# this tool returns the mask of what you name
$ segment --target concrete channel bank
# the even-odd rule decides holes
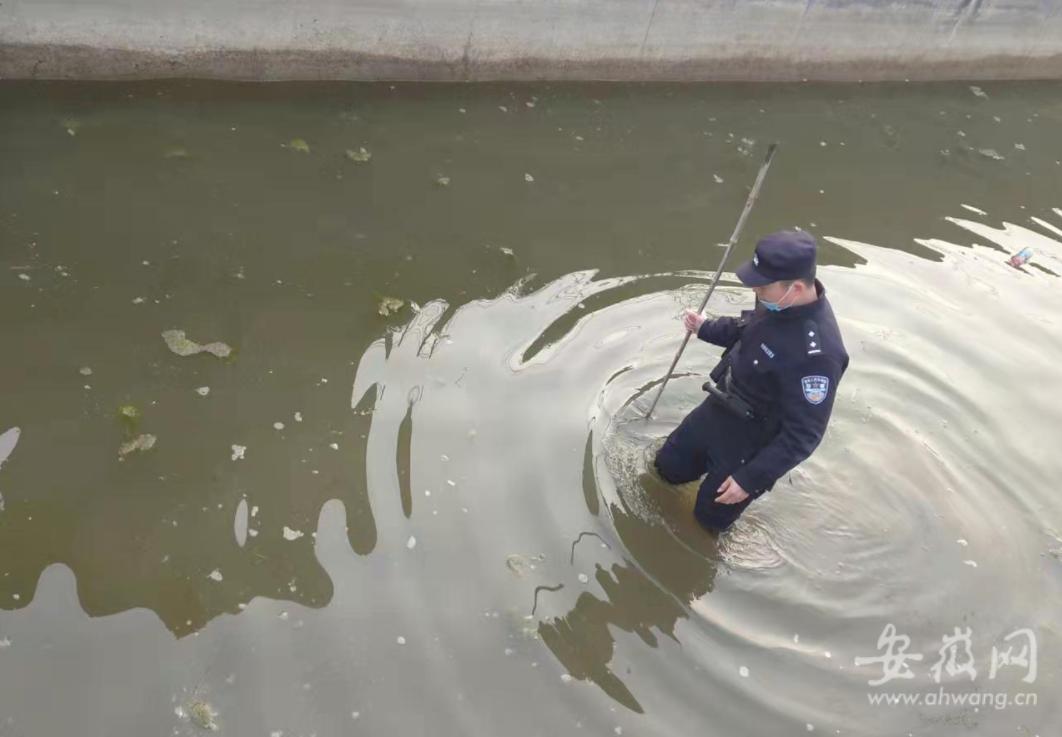
[[[311,79],[460,81],[493,79],[714,80],[1050,79],[1062,77],[1062,0],[180,0],[0,0],[0,76],[6,78],[112,79],[162,77],[197,77],[256,80]]]

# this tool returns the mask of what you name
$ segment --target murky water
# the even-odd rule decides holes
[[[269,735],[424,734],[869,735],[1058,734],[1062,599],[1061,401],[1062,87],[1056,84],[885,86],[515,86],[83,84],[0,84],[0,677],[0,736],[191,734]],[[799,225],[820,237],[824,280],[852,355],[825,444],[717,541],[690,522],[693,489],[670,489],[645,471],[653,447],[702,397],[699,385],[719,351],[700,343],[687,350],[652,422],[639,418],[681,338],[680,308],[699,302],[769,140],[783,144],[734,263],[750,254],[753,234]],[[874,693],[932,694],[1035,695],[1036,704],[872,705]],[[910,641],[902,676],[882,686],[879,639],[890,624]],[[750,300],[729,278],[709,305],[716,314],[734,314]],[[957,630],[970,636],[950,669],[940,650]],[[1002,263],[1024,245],[1036,253],[1023,271]]]

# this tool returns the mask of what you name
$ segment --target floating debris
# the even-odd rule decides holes
[[[580,583],[585,584],[589,583],[589,579],[588,575],[584,573],[580,573],[577,577]]]
[[[396,312],[404,306],[404,301],[393,297],[383,297],[380,301],[378,307],[378,313],[383,316],[388,317]]]
[[[293,138],[286,146],[292,150],[304,153],[310,153],[310,148],[308,144],[304,139],[298,138]]]
[[[1007,262],[1010,265],[1015,268],[1019,268],[1029,261],[1033,257],[1033,252],[1031,248],[1025,247],[1010,257]]]
[[[444,187],[450,185],[450,177],[446,176],[439,176],[435,178],[435,182],[438,186],[442,186]]]
[[[977,152],[983,156],[995,160],[1003,160],[1006,158],[993,149],[987,148],[983,149],[977,149]]]
[[[164,151],[163,158],[170,159],[185,159],[190,157],[186,149],[182,147],[173,147]]]
[[[139,305],[139,304],[143,304],[146,300],[142,297],[137,297],[132,300],[132,304]]]
[[[498,108],[500,111],[504,112],[508,112],[508,108],[507,107],[503,105],[499,105]]]
[[[209,395],[210,391],[210,386],[202,386],[195,390],[198,395],[205,397]]]
[[[334,450],[338,450],[339,448],[338,444],[334,442],[330,443],[329,447]]]
[[[350,149],[346,149],[346,157],[353,162],[358,163],[365,163],[370,161],[372,157],[372,153],[363,147],[360,147],[357,151]]]
[[[83,376],[90,376],[93,374],[93,370],[89,366],[84,366],[79,369],[79,373]]]
[[[513,249],[506,247],[499,247],[499,251],[503,254],[510,257],[515,257],[515,253],[514,253]]]
[[[234,461],[239,460],[243,460],[246,449],[246,446],[234,444],[230,446],[232,451],[231,459]]]
[[[411,535],[408,539],[406,545],[407,549],[410,550],[414,549],[416,545],[416,538]]]
[[[724,179],[716,174],[713,174],[713,180],[718,184],[722,184],[724,181]]]
[[[273,423],[273,428],[276,430],[283,430],[285,427],[284,423],[278,421]]]
[[[525,182],[529,182],[530,183],[535,181],[534,177],[529,173],[525,173],[524,178]]]
[[[134,452],[141,452],[151,450],[155,445],[157,440],[156,436],[149,434],[142,434],[131,440],[126,442],[121,445],[118,452],[120,459]]]
[[[969,88],[972,93],[976,96],[984,99],[988,99],[988,95],[984,91],[983,89],[978,86],[974,85],[970,85]]]
[[[75,136],[81,125],[80,121],[73,119],[67,119],[62,121],[61,125],[70,136]]]
[[[965,204],[961,204],[961,208],[962,207],[967,210],[983,216],[987,216],[987,212],[978,208]]]
[[[398,636],[396,639],[397,644],[400,645],[405,645],[406,643],[406,638],[403,636]]]
[[[294,421],[302,423],[303,419],[301,412],[297,411],[294,414]]]
[[[531,571],[536,569],[536,564],[544,560],[545,558],[544,554],[529,557],[518,554],[509,554],[506,559],[506,565],[512,573],[518,577],[523,578]]]
[[[214,569],[207,577],[212,580],[219,582],[223,581],[223,576],[219,569]]]
[[[305,534],[301,531],[292,529],[284,525],[283,530],[283,536],[285,540],[289,541],[293,541],[303,537]]]
[[[219,358],[228,358],[232,352],[232,348],[225,343],[217,341],[207,344],[200,344],[187,338],[184,330],[171,329],[162,332],[161,335],[169,349],[174,353],[183,357],[189,356],[204,352],[209,353]]]
[[[1022,151],[1026,150],[1026,149],[1025,145],[1019,142],[1015,142],[1014,147],[1016,150],[1020,150]]]
[[[197,727],[206,731],[217,731],[219,727],[216,721],[218,714],[216,710],[207,702],[198,699],[192,701],[187,704],[186,710],[189,720]]]
[[[968,546],[968,542],[965,538],[960,538],[955,541],[960,545],[963,546]]]
[[[117,412],[119,421],[123,424],[128,435],[133,435],[136,431],[136,429],[142,416],[141,412],[135,405],[127,404],[119,407]]]
[[[20,437],[20,429],[14,426],[0,435],[0,469],[14,450]],[[1,511],[3,506],[0,506]]]
[[[977,568],[978,566],[977,562],[973,560],[964,560],[963,562],[964,564],[974,568]]]
[[[244,547],[247,538],[249,523],[248,506],[246,498],[242,498],[238,504],[234,520],[234,534],[239,547]]]
[[[23,273],[19,273],[18,276],[19,279],[25,281],[30,281],[31,277],[27,274]]]
[[[747,678],[749,675],[749,669],[745,666],[741,666],[739,669],[739,676]]]

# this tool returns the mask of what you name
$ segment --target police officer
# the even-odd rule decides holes
[[[661,476],[672,484],[686,483],[707,474],[700,486],[694,512],[702,526],[719,532],[730,526],[753,500],[772,488],[774,482],[812,454],[825,433],[840,379],[850,361],[823,285],[816,278],[816,241],[804,231],[779,231],[759,240],[752,260],[736,268],[737,277],[757,294],[756,309],[741,312],[740,316],[711,319],[687,309],[683,318],[686,328],[702,340],[726,349],[704,388],[710,395],[671,433],[655,457],[655,465]]]

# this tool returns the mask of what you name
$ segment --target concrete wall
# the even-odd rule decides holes
[[[27,78],[116,78],[180,76],[264,80],[287,79],[370,79],[461,80],[507,79],[712,80],[1062,78],[1062,0],[367,0],[0,0],[0,76]]]

